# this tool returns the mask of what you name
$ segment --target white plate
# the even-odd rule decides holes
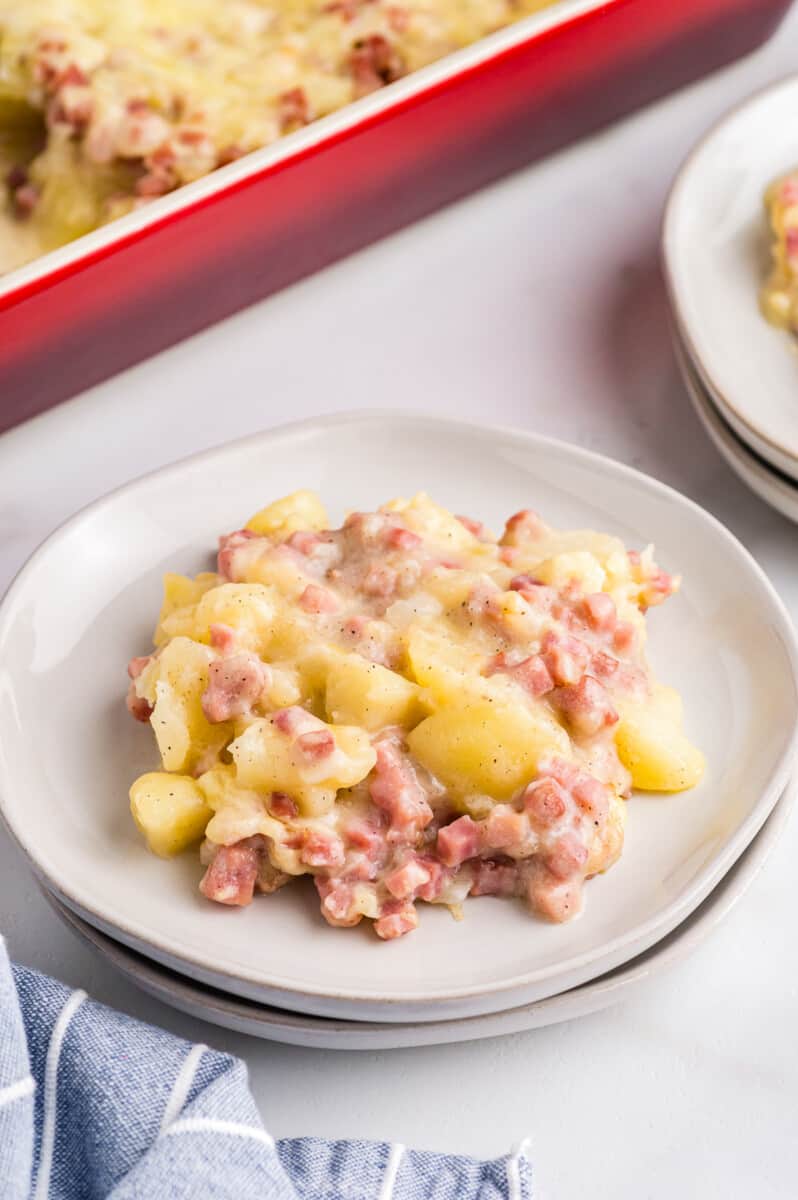
[[[669,967],[691,954],[725,917],[759,873],[784,830],[795,801],[796,784],[793,779],[750,846],[694,914],[651,950],[602,978],[532,1004],[490,1015],[410,1024],[340,1021],[287,1012],[214,991],[156,964],[121,945],[83,921],[45,890],[45,894],[66,923],[133,983],[161,1001],[195,1017],[229,1029],[278,1042],[318,1048],[346,1050],[380,1050],[461,1042],[538,1028],[592,1013],[624,1000]]]
[[[358,1019],[418,1020],[498,1011],[558,993],[604,973],[654,944],[694,910],[751,841],[784,788],[795,749],[798,657],[789,619],[766,577],[741,545],[711,516],[662,484],[586,451],[529,434],[401,415],[358,414],[320,419],[266,433],[187,460],[120,489],[69,521],[44,544],[16,579],[0,611],[0,795],[6,821],[41,878],[91,923],[166,965],[225,990],[296,1011]],[[625,856],[615,868],[589,885],[585,915],[566,926],[550,926],[528,915],[521,905],[488,898],[467,904],[465,921],[456,924],[443,908],[424,910],[419,932],[394,944],[380,944],[367,929],[333,930],[320,919],[314,890],[299,884],[237,912],[210,905],[196,892],[200,870],[194,853],[168,864],[148,854],[126,811],[130,779],[154,763],[149,732],[128,719],[122,700],[126,659],[147,647],[165,568],[194,571],[205,565],[219,530],[233,528],[264,500],[302,485],[318,488],[338,519],[348,505],[370,506],[391,495],[426,487],[453,509],[474,512],[494,525],[523,504],[536,505],[558,526],[590,525],[617,533],[634,546],[655,540],[663,566],[684,572],[684,593],[651,616],[654,667],[685,694],[688,728],[709,757],[709,771],[700,789],[676,797],[639,796],[630,804]]]
[[[667,204],[663,239],[664,262],[672,306],[691,356],[728,423],[761,456],[794,478],[798,478],[798,339],[770,326],[758,311],[758,292],[767,270],[769,246],[762,196],[771,179],[798,165],[798,135],[794,124],[798,107],[798,77],[791,77],[754,96],[720,121],[691,154],[679,173]]]
[[[706,432],[724,459],[741,480],[764,501],[793,521],[798,522],[798,484],[754,453],[736,435],[717,410],[693,363],[689,360],[687,350],[674,332],[674,345],[681,372],[694,408]]]

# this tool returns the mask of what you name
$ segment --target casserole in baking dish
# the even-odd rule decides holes
[[[790,3],[784,0],[559,0],[335,110],[315,121],[0,277],[0,427],[13,423],[468,192],[756,46],[770,34]],[[20,237],[31,237],[31,223],[21,223]],[[27,258],[31,246],[16,247]]]
[[[547,5],[555,0],[233,0],[221,7],[213,0],[37,0],[0,0],[0,167],[4,176],[6,235],[0,245],[0,272],[64,243],[247,154]]]

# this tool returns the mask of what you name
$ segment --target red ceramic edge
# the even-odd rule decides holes
[[[128,232],[0,297],[0,430],[398,228],[514,168],[531,161],[757,46],[773,31],[790,4],[788,0],[610,0],[518,42],[282,159],[211,192]]]

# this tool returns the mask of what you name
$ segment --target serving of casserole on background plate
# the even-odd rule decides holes
[[[88,921],[165,965],[225,990],[295,1010],[356,1019],[409,1020],[493,1012],[556,993],[609,970],[655,943],[698,906],[755,835],[786,785],[794,748],[796,708],[796,650],[788,619],[767,580],[743,548],[711,517],[664,486],[601,458],[539,437],[434,420],[380,414],[326,418],[264,434],[193,458],[119,490],[69,521],[31,560],[9,592],[0,616],[3,815],[46,886]],[[266,478],[270,494],[289,493],[301,483],[323,494],[337,523],[352,506],[375,508],[387,494],[407,495],[432,486],[441,503],[455,511],[477,512],[497,528],[506,513],[534,506],[553,527],[604,529],[636,548],[655,542],[659,562],[683,575],[682,591],[651,618],[650,656],[654,670],[684,696],[687,729],[705,754],[709,769],[699,787],[676,795],[637,794],[629,801],[625,853],[611,871],[593,880],[584,914],[563,926],[532,920],[519,904],[487,898],[468,905],[461,923],[439,906],[429,906],[419,933],[384,946],[361,930],[339,932],[320,921],[312,887],[291,886],[239,912],[207,903],[196,888],[202,873],[194,853],[166,862],[148,853],[129,816],[126,796],[131,780],[154,765],[148,740],[126,713],[120,695],[120,664],[147,646],[165,569],[194,574],[210,567],[216,534],[262,506]]]

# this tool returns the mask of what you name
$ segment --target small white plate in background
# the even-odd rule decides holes
[[[672,309],[688,352],[728,425],[760,456],[798,480],[798,338],[769,324],[759,312],[758,293],[768,270],[769,238],[763,206],[763,193],[774,178],[798,166],[798,75],[763,90],[723,118],[693,150],[678,174],[667,204],[663,237],[663,256]]]

